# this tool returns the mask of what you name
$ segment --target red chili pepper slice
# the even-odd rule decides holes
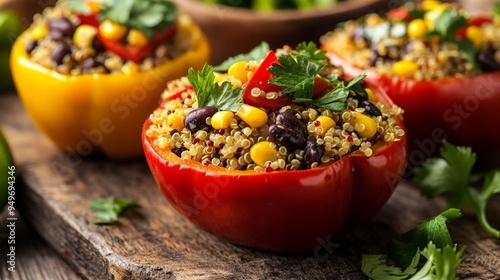
[[[389,11],[387,14],[388,18],[393,19],[406,20],[410,18],[410,15],[406,7],[400,7]]]

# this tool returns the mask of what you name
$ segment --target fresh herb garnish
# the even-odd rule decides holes
[[[486,206],[490,198],[494,195],[500,192],[500,170],[489,171],[484,177],[483,188],[479,190],[470,186],[472,169],[476,161],[476,156],[472,151],[470,147],[456,147],[448,142],[444,142],[440,152],[442,158],[433,158],[426,161],[422,166],[415,169],[415,180],[417,184],[421,186],[422,194],[428,198],[432,198],[444,193],[448,194],[447,199],[449,207],[474,209],[480,224],[484,230],[497,238],[500,238],[500,231],[492,227],[487,220],[486,215]]]
[[[227,110],[236,112],[243,102],[242,95],[243,89],[239,88],[233,89],[231,83],[227,81],[223,82],[220,86],[214,82],[214,70],[212,66],[205,64],[202,70],[198,71],[191,69],[188,72],[188,80],[193,87],[197,97],[198,108],[205,106],[213,106],[221,110]]]
[[[134,200],[126,200],[113,197],[107,198],[99,198],[91,201],[90,206],[95,211],[94,218],[94,224],[109,224],[117,222],[119,217],[123,210],[130,207],[137,206],[137,202]]]
[[[452,242],[446,223],[450,219],[454,219],[461,216],[460,210],[452,208],[421,224],[412,230],[403,235],[403,242],[394,240],[391,246],[391,252],[390,257],[398,263],[399,267],[393,266],[388,266],[387,261],[388,257],[384,255],[362,255],[362,270],[365,275],[372,279],[385,279],[390,280],[413,279],[457,279],[456,274],[456,270],[461,262],[461,257],[466,247],[463,247],[457,251],[457,247]],[[421,256],[424,256],[427,260],[423,266],[419,268]]]
[[[293,98],[301,98],[312,99],[314,88],[314,81],[318,76],[319,72],[327,65],[300,54],[292,55],[279,56],[278,59],[279,64],[273,64],[269,71],[269,72],[275,76],[268,83],[284,87],[280,92],[283,94],[293,93]]]
[[[320,72],[326,67],[328,67],[328,59],[324,50],[319,50],[313,42],[299,44],[295,51],[283,56],[278,56],[278,63],[274,63],[268,70],[274,77],[268,83],[283,87],[280,94],[290,94],[292,102],[299,103],[308,102],[319,107],[337,111],[344,110],[347,106],[345,100],[349,95],[350,91],[360,95],[364,95],[363,90],[356,85],[367,75],[361,75],[353,79],[347,86],[334,75],[326,77],[320,76]],[[314,85],[317,78],[332,86],[333,89],[328,92],[320,98],[313,99],[314,89]]]
[[[130,28],[139,30],[145,34],[151,39],[154,35],[154,31],[161,31],[166,29],[176,22],[176,7],[174,3],[170,1],[160,0],[107,0],[99,3],[102,6],[99,12],[99,20],[102,21],[108,19],[118,24],[126,26]],[[83,14],[88,15],[90,12],[85,0],[69,0],[66,6],[70,9]]]
[[[300,55],[319,62],[323,62],[327,60],[328,58],[326,55],[326,51],[324,50],[318,50],[316,44],[313,42],[305,43],[307,42],[302,42],[297,45],[296,50]]]
[[[270,50],[269,44],[266,42],[262,42],[261,44],[254,48],[248,53],[244,54],[240,54],[236,56],[228,58],[228,59],[224,61],[219,65],[213,67],[214,71],[223,72],[227,72],[230,66],[231,66],[235,63],[241,61],[253,61],[251,60],[259,61],[264,59],[268,54]]]
[[[434,22],[434,30],[426,34],[425,37],[428,39],[432,39],[434,36],[439,35],[442,41],[456,44],[462,52],[466,60],[471,63],[473,67],[477,69],[477,65],[475,57],[476,53],[476,50],[473,44],[469,39],[465,38],[456,38],[456,33],[460,30],[467,27],[468,21],[466,17],[455,10],[451,8],[446,8],[442,13]]]

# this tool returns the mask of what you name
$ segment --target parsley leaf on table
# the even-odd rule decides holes
[[[486,215],[486,206],[490,198],[494,195],[500,192],[500,170],[490,171],[484,178],[484,183],[483,188],[479,190],[470,186],[471,176],[472,169],[476,161],[476,156],[469,147],[457,147],[448,142],[444,142],[440,152],[442,158],[433,158],[426,161],[422,166],[415,169],[415,182],[421,186],[421,191],[424,196],[431,198],[444,193],[448,194],[447,200],[450,207],[474,209],[480,224],[485,231],[500,239],[500,231],[492,227],[487,220]]]
[[[461,216],[459,209],[450,209],[425,222],[403,235],[403,241],[392,241],[397,246],[392,246],[391,258],[397,261],[399,267],[391,266],[387,264],[388,257],[384,255],[362,255],[362,272],[371,279],[397,280],[408,279],[416,280],[419,279],[447,279],[451,280],[457,279],[455,272],[461,261],[461,257],[465,249],[463,246],[458,252],[456,247],[452,242],[446,224],[449,218],[450,220]],[[424,256],[427,260],[423,266],[419,268],[421,256]],[[406,262],[403,266],[400,264]]]
[[[243,89],[239,88],[233,89],[230,82],[223,82],[221,86],[214,82],[215,77],[213,67],[206,64],[200,72],[193,69],[189,69],[188,74],[188,80],[193,87],[197,97],[198,108],[205,106],[213,106],[221,110],[227,110],[236,112],[243,102],[242,95]]]
[[[222,62],[220,65],[214,66],[214,71],[223,72],[227,72],[230,67],[231,66],[235,63],[241,61],[250,61],[254,60],[259,61],[264,59],[268,54],[270,50],[270,45],[266,42],[262,42],[261,44],[254,48],[248,53],[244,54],[240,54],[236,56],[232,57],[229,58]]]
[[[94,222],[96,224],[109,224],[117,222],[120,214],[127,208],[138,205],[135,200],[126,200],[113,197],[108,198],[99,198],[91,201],[90,206],[94,211],[95,209]]]

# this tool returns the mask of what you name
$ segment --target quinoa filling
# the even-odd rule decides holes
[[[369,14],[355,21],[349,21],[324,36],[321,40],[324,46],[351,64],[362,69],[371,69],[381,73],[406,79],[425,80],[430,80],[461,76],[472,76],[484,72],[500,71],[500,14],[492,17],[473,17],[456,4],[444,3],[437,1],[423,1],[422,5],[410,4],[389,12],[385,15]]]
[[[110,11],[117,5],[121,5],[119,1],[107,1],[111,7],[96,1],[60,1],[53,7],[45,8],[43,12],[34,16],[33,23],[27,32],[25,43],[25,49],[32,61],[47,68],[52,69],[62,74],[74,75],[100,73],[132,73],[149,70],[177,57],[191,49],[191,35],[182,28],[182,22],[188,20],[185,16],[176,12],[174,6],[168,6],[164,11],[175,18],[167,28],[176,27],[172,34],[160,42],[155,42],[154,35],[162,31],[155,30],[156,26],[148,26],[146,30],[140,29],[117,23],[111,18],[106,17],[103,11]],[[74,9],[75,2],[87,3],[93,10],[85,11],[86,8]],[[132,5],[129,17],[135,16]],[[150,4],[155,1],[143,1],[144,6]]]
[[[364,85],[362,78],[357,84],[358,90],[367,94],[361,97],[349,89],[346,97],[340,99],[344,109],[326,108],[332,106],[318,106],[309,102],[293,102],[279,108],[266,109],[248,104],[252,98],[260,98],[263,102],[276,100],[284,96],[283,90],[267,92],[257,87],[247,89],[256,77],[262,62],[252,61],[241,61],[234,64],[238,71],[230,71],[226,74],[211,74],[216,76],[212,78],[217,88],[232,87],[233,91],[246,90],[253,97],[247,97],[232,110],[215,106],[199,106],[199,95],[191,83],[192,79],[186,77],[170,82],[162,96],[162,105],[152,113],[149,119],[152,123],[145,133],[148,138],[153,139],[152,144],[156,150],[164,150],[173,152],[182,159],[198,161],[207,166],[212,165],[224,167],[231,170],[250,170],[267,171],[308,169],[330,164],[353,152],[358,151],[368,157],[373,155],[372,146],[379,142],[389,143],[401,140],[405,133],[396,121],[403,113],[402,109],[396,106],[389,107],[375,99],[372,91]],[[319,76],[342,76],[339,69],[328,65],[320,71]],[[278,51],[278,57],[290,55],[294,50],[285,48]],[[295,57],[298,62],[302,59]]]

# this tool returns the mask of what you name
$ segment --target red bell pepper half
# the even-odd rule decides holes
[[[181,159],[169,150],[161,150],[152,145],[154,139],[149,138],[145,133],[152,123],[148,118],[143,127],[142,144],[149,167],[162,193],[174,208],[198,227],[233,243],[279,252],[310,252],[319,246],[318,239],[326,240],[341,231],[345,232],[359,226],[368,220],[381,208],[391,195],[397,185],[406,165],[408,154],[406,136],[397,142],[390,143],[380,142],[373,145],[373,156],[367,157],[360,152],[355,152],[329,165],[307,170],[266,172],[250,171],[233,171],[222,167],[210,165],[206,166],[196,161]],[[382,92],[376,91],[377,98],[388,106],[392,104]],[[270,86],[261,82],[261,86]],[[404,127],[399,119],[399,126]]]

